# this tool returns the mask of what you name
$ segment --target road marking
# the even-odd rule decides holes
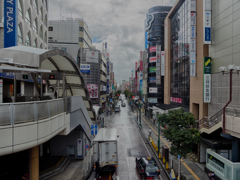
[[[194,179],[200,180],[198,176],[193,172],[185,162],[181,159],[182,164],[186,167],[191,174],[196,178]],[[144,120],[151,128],[155,133],[157,136],[158,134],[154,129],[146,120],[143,116],[141,116]],[[161,134],[160,137],[162,141],[163,141],[165,145],[167,145],[168,148],[170,148],[170,147],[166,141],[161,137]]]

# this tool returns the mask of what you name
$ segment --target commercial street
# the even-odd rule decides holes
[[[124,100],[126,107],[121,107],[121,111],[122,112],[107,116],[105,114],[105,125],[109,128],[116,128],[119,136],[118,147],[118,168],[116,173],[120,180],[135,180],[142,179],[137,170],[135,160],[137,156],[154,156],[154,155],[148,143],[141,133],[135,120],[136,112],[132,113],[130,108],[128,104],[127,105],[127,100]],[[158,165],[160,168],[160,179],[167,179],[167,177],[159,163]],[[108,174],[102,174],[100,179],[111,179],[110,176],[112,175]],[[95,176],[95,171],[91,175],[90,180],[93,180]],[[118,105],[121,105],[121,102],[119,100]]]

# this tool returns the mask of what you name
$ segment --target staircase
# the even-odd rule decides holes
[[[39,178],[41,180],[46,180],[51,178],[65,171],[67,168],[70,162],[70,159],[66,157],[64,157],[59,164],[58,164],[54,167],[40,173]]]
[[[219,111],[211,117],[203,117],[200,121],[199,119],[198,127],[201,133],[205,132],[205,133],[209,134],[220,128],[222,128],[222,121],[223,109],[222,109]]]

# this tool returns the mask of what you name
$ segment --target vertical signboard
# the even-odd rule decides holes
[[[0,79],[0,103],[4,102],[3,101],[3,81],[4,80]]]
[[[143,74],[141,72],[139,75],[139,82],[140,80],[139,85],[139,89],[141,94],[143,94]]]
[[[203,0],[203,39],[204,37],[203,42],[205,44],[211,44],[211,0]]]
[[[82,144],[82,139],[78,139],[77,142],[77,155],[78,157],[82,157],[82,147],[83,149]]]
[[[109,58],[107,61],[107,95],[109,95],[110,82],[108,81],[110,81],[109,72]]]
[[[18,10],[17,12],[18,5],[18,1],[16,0],[4,0],[4,48],[12,47],[13,46],[17,46],[17,37],[18,29],[17,31],[18,19]]]
[[[87,84],[88,91],[89,93],[89,97],[92,99],[97,99],[98,97],[98,85],[96,84]]]
[[[195,77],[196,75],[196,0],[191,0],[190,15],[191,19],[190,28],[191,32],[190,33],[190,39],[191,37],[190,42],[190,75],[191,77]]]
[[[161,51],[161,76],[165,76],[165,51]]]
[[[143,51],[140,51],[140,71],[143,71]]]
[[[156,48],[156,85],[160,85],[161,83],[161,45],[157,45]]]
[[[204,103],[210,103],[211,101],[211,58],[209,57],[204,57],[204,80],[203,93]]]

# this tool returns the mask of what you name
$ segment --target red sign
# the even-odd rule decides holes
[[[140,61],[140,71],[143,71],[143,61]]]
[[[135,70],[137,70],[137,62],[135,62]]]
[[[152,47],[150,47],[149,50],[149,52],[156,52],[156,46]]]
[[[155,62],[156,62],[156,57],[150,57],[149,60],[150,63]]]

